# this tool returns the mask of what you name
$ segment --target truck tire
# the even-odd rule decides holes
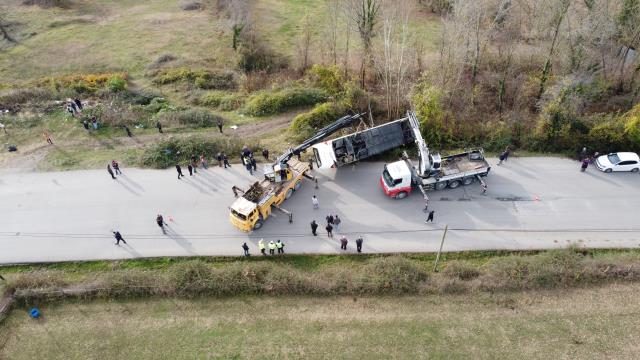
[[[447,184],[446,180],[441,182],[437,182],[434,186],[435,190],[442,190],[446,188]]]
[[[290,188],[286,191],[285,195],[285,199],[289,199],[292,195],[293,194],[293,190],[294,189]]]
[[[262,219],[258,219],[256,223],[254,225],[253,230],[259,230],[263,225],[263,221]]]
[[[470,185],[474,182],[475,178],[473,177],[466,177],[462,179],[462,184],[466,186],[469,185]]]
[[[454,189],[460,186],[461,182],[459,180],[455,180],[450,182],[449,182],[448,186],[450,187],[448,188]]]
[[[397,199],[397,200],[406,198],[408,195],[409,194],[405,191],[400,191],[400,192],[396,194],[394,198]]]
[[[299,190],[302,184],[300,180],[298,180],[294,185],[294,190],[297,190],[295,191]]]

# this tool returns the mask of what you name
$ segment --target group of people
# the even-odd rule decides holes
[[[122,173],[120,169],[119,164],[116,160],[112,160],[111,164],[108,164],[107,166],[107,170],[110,175],[114,180],[117,179],[115,175],[121,175]]]
[[[596,151],[593,155],[589,155],[586,147],[583,147],[579,154],[579,160],[581,163],[581,172],[585,172],[589,165],[589,164],[593,163],[597,158],[600,154],[600,153]]]
[[[272,241],[265,245],[264,239],[260,239],[258,243],[259,250],[263,256],[266,256],[266,248],[268,247],[270,255],[275,255],[276,249],[278,254],[284,254],[284,249],[285,245],[279,238],[276,242]],[[249,256],[249,250],[248,246],[245,242],[242,246],[245,256]]]
[[[90,122],[85,118],[82,123],[85,130],[90,131],[91,129],[96,130],[98,130],[99,124],[97,119],[96,116],[92,116],[91,118],[91,122]]]
[[[197,159],[196,156],[191,156],[190,160],[187,164],[187,168],[191,177],[196,174],[199,167],[203,169],[208,169],[209,164],[207,159],[203,153]],[[229,162],[228,157],[224,152],[220,152],[216,154],[216,159],[219,167],[225,167],[223,168],[231,167]],[[176,162],[175,167],[178,174],[178,180],[185,176],[182,172],[182,168],[180,164]]]
[[[72,117],[76,117],[77,115],[81,115],[83,109],[83,105],[80,99],[72,99],[68,98],[65,104],[66,106],[66,111],[70,113]]]

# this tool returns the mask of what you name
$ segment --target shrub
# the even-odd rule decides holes
[[[333,95],[335,95],[343,91],[344,89],[345,80],[339,67],[335,65],[331,66],[325,66],[314,64],[309,72],[311,79],[315,85]]]
[[[424,82],[416,86],[412,99],[417,116],[420,122],[421,130],[425,140],[431,147],[438,148],[444,148],[453,144],[453,139],[452,126],[447,123],[448,115],[442,105],[442,91]]]
[[[223,111],[230,111],[235,110],[243,106],[245,102],[245,97],[239,94],[234,94],[222,92],[208,92],[197,99],[197,104],[205,106],[219,109]]]
[[[312,88],[289,88],[273,92],[265,91],[251,96],[248,100],[243,110],[246,114],[254,116],[262,116],[280,113],[297,107],[314,105],[327,100],[328,94],[323,90]]]
[[[360,292],[369,294],[386,293],[409,293],[416,292],[420,283],[425,282],[428,278],[427,273],[418,267],[411,261],[401,257],[393,256],[387,257],[376,258],[368,262],[360,272],[356,284],[360,284]]]
[[[23,5],[32,6],[38,6],[44,8],[50,8],[54,7],[65,8],[69,7],[71,1],[67,0],[23,0]]]
[[[107,81],[106,84],[109,90],[115,93],[126,90],[126,84],[127,86],[126,80],[120,77],[121,76],[113,75],[115,76],[111,76]]]
[[[2,109],[17,110],[21,104],[36,103],[54,100],[59,96],[59,93],[55,90],[47,88],[22,88],[20,89],[14,89],[3,92],[0,96],[0,108]]]
[[[629,142],[632,149],[636,151],[640,151],[640,105],[637,105],[625,114],[623,118],[624,122],[624,133]]]
[[[247,145],[251,148],[258,148],[258,144],[248,144],[238,137],[211,138],[209,139],[197,136],[190,136],[192,137],[180,138],[172,137],[158,142],[145,148],[141,157],[141,163],[143,166],[157,168],[166,168],[175,165],[176,163],[188,161],[191,156],[196,156],[203,154],[208,157],[212,157],[219,152],[224,152],[230,155],[239,154],[243,145]]]
[[[270,72],[287,67],[287,60],[278,54],[265,43],[261,41],[255,34],[249,31],[241,32],[240,39],[240,46],[238,49],[238,68],[247,73],[261,71]]]
[[[290,129],[294,134],[297,140],[303,140],[313,135],[315,131],[329,124],[345,114],[347,108],[340,103],[328,102],[315,106],[311,111],[297,115],[293,120]]]
[[[153,80],[154,84],[162,85],[180,82],[185,82],[201,89],[217,89],[221,90],[228,89],[233,89],[237,86],[232,72],[220,72],[203,69],[198,69],[194,70],[187,68],[175,68],[173,69],[166,69],[159,72]]]
[[[177,294],[184,296],[190,296],[205,295],[213,288],[215,283],[212,269],[208,264],[200,260],[194,260],[192,261],[182,262],[172,267],[172,278]]]
[[[602,153],[607,153],[613,151],[618,151],[625,146],[624,136],[625,132],[624,125],[620,120],[612,117],[606,117],[602,122],[596,125],[589,131],[588,138],[588,144]]]
[[[452,261],[448,263],[443,272],[445,275],[451,278],[456,278],[462,280],[471,280],[476,278],[481,274],[478,268],[465,262],[457,261]]]

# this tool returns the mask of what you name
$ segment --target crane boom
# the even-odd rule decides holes
[[[299,145],[295,148],[291,148],[281,155],[273,165],[283,164],[289,161],[294,155],[298,155],[308,148],[322,141],[334,133],[342,129],[352,125],[362,118],[365,113],[359,113],[361,114],[349,115],[340,118],[333,123],[317,131],[316,134]]]

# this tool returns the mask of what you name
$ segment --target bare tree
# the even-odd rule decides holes
[[[332,64],[336,66],[338,59],[338,36],[339,26],[342,14],[341,7],[342,0],[325,0],[325,22],[323,32],[323,41],[327,46],[329,51]]]
[[[371,53],[372,39],[375,37],[380,8],[382,0],[355,0],[352,4],[352,18],[356,25],[361,39],[363,50],[363,54],[361,64],[361,86],[365,88],[366,67],[372,63]]]
[[[17,39],[16,41],[10,34],[9,28],[10,24],[6,19],[5,13],[6,15],[6,9],[0,7],[0,33],[2,33],[3,39],[7,40],[9,42],[13,43],[17,43]]]
[[[250,12],[251,6],[248,0],[218,0],[217,5],[219,10],[226,11],[232,33],[232,49],[237,50],[243,32],[249,31],[251,16]]]
[[[545,85],[551,69],[551,61],[555,51],[560,32],[561,25],[568,11],[571,1],[569,0],[558,0],[552,19],[551,24],[550,24],[553,30],[553,34],[551,43],[548,54],[545,61],[540,79],[537,99],[539,100],[542,96],[545,90]]]
[[[299,67],[300,72],[304,73],[308,67],[309,63],[309,51],[312,41],[312,26],[309,15],[305,14],[302,19],[300,25],[300,29],[299,36],[296,47],[297,48],[298,56],[300,62]]]

